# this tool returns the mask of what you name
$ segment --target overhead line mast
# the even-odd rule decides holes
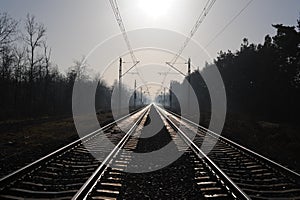
[[[202,23],[215,3],[217,1],[215,0],[208,0],[204,8],[198,18],[196,22],[192,28],[188,36],[185,40],[183,44],[176,55],[175,56],[171,61],[170,64],[175,64],[177,60],[189,43],[191,39],[197,31],[199,27]]]
[[[170,66],[168,72],[166,72],[162,82],[162,87],[161,85],[160,91],[162,91],[163,86],[166,80],[166,78],[169,72],[173,69],[179,72],[181,73],[179,74],[184,74],[184,73],[177,69],[174,65],[183,52],[184,50],[187,46],[194,35],[197,31],[200,26],[210,11],[214,4],[215,4],[216,0],[208,0],[205,5],[202,11],[196,21],[194,25],[185,40],[178,52],[170,62],[166,62],[166,64]]]
[[[130,44],[130,42],[128,38],[124,24],[119,10],[118,5],[116,0],[109,0],[114,14],[117,22],[119,26],[121,32],[125,41],[127,47],[130,53],[132,61],[134,64],[138,62],[135,56],[132,48]]]
[[[109,0],[111,7],[115,16],[115,18],[118,24],[123,37],[126,44],[128,50],[130,54],[133,64],[133,66],[123,74],[119,77],[121,78],[123,76],[136,66],[139,62],[134,54],[133,49],[130,43],[125,26],[124,25],[121,14],[120,13],[118,5],[116,0]],[[136,69],[137,73],[139,77],[145,86],[146,86],[147,92],[150,96],[150,93],[147,85],[146,82],[142,76],[139,72],[137,68]]]

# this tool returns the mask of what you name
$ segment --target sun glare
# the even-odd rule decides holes
[[[171,2],[169,1],[171,0],[140,0],[139,7],[143,12],[144,13],[152,18],[156,19],[165,15],[166,15],[170,7]]]

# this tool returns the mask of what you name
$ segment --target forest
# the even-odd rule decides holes
[[[74,61],[74,65],[70,67],[65,74],[60,72],[57,65],[51,61],[51,49],[47,43],[47,32],[46,28],[42,23],[38,22],[33,15],[28,14],[25,20],[21,21],[15,20],[6,13],[0,13],[0,93],[1,91],[0,106],[1,111],[0,116],[1,120],[48,116],[66,115],[70,116],[72,111],[72,91],[75,78],[85,80],[87,84],[92,81],[98,81],[94,80],[85,73],[85,68],[81,61]],[[99,110],[103,106],[106,110],[110,103],[110,89],[104,85],[106,83],[99,81],[96,95],[97,102],[96,109]]]
[[[250,44],[247,38],[243,39],[239,50],[233,51],[229,50],[226,52],[220,51],[214,61],[222,76],[224,82],[227,98],[227,110],[229,114],[238,114],[251,117],[260,120],[264,120],[278,122],[299,122],[300,103],[300,18],[297,22],[298,26],[287,26],[280,24],[272,25],[277,31],[275,36],[266,35],[263,44]],[[186,80],[189,80],[197,96],[201,111],[210,112],[210,99],[207,87],[202,77],[205,74],[209,74],[211,70],[209,63],[202,70],[193,72]],[[170,88],[180,87],[180,83],[175,81],[171,83]],[[179,104],[173,100],[171,107],[175,108]]]
[[[257,44],[249,43],[248,39],[244,38],[239,49],[235,51],[228,50],[227,52],[220,51],[215,59],[213,64],[218,68],[224,82],[227,100],[227,113],[222,135],[273,160],[299,172],[300,166],[300,160],[299,156],[296,152],[300,151],[299,123],[300,101],[300,18],[297,21],[297,27],[280,24],[276,24],[272,25],[276,32],[275,36],[266,35],[262,44]],[[209,77],[212,73],[212,64],[207,64],[203,69],[194,71],[185,81],[189,81],[198,99],[200,110],[200,125],[207,127],[209,126],[211,112],[211,104],[209,92],[203,76]],[[180,83],[174,80],[170,85],[171,88],[182,92],[178,94],[186,94],[186,82]],[[170,92],[171,110],[180,113],[181,111],[180,106],[174,94]]]
[[[240,48],[234,52],[230,50],[226,52],[220,51],[214,61],[222,76],[227,96],[227,107],[228,113],[236,113],[256,118],[261,120],[298,122],[300,107],[300,53],[300,18],[297,22],[298,26],[287,26],[280,24],[272,25],[277,31],[275,36],[266,35],[263,44],[250,44],[247,38],[243,39]],[[72,90],[75,78],[86,80],[87,84],[98,79],[86,76],[84,65],[79,61],[74,61],[74,65],[70,67],[65,74],[59,72],[57,65],[51,61],[51,49],[47,43],[46,27],[29,13],[24,21],[18,21],[12,18],[6,13],[1,13],[0,18],[0,90],[1,94],[0,105],[1,112],[0,119],[35,117],[46,115],[71,115],[72,99]],[[210,64],[207,64],[203,69],[195,71],[185,80],[189,80],[196,93],[202,111],[210,111],[210,98],[204,81],[201,75],[210,73]],[[99,81],[96,95],[96,110],[108,110],[110,106],[111,89],[103,81]],[[170,87],[180,87],[181,83],[174,81]],[[175,96],[171,106],[176,107]]]

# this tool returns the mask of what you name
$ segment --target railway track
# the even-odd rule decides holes
[[[112,143],[117,143],[122,139],[125,134],[122,130],[126,131],[135,128],[148,108],[144,108],[134,114],[125,116],[122,118],[114,122],[107,125],[101,129],[94,132],[44,157],[5,177],[0,180],[0,199],[71,199],[85,182],[93,173],[105,158],[111,151],[110,146],[102,142],[103,138],[105,137],[109,138]]]
[[[293,199],[300,199],[300,174],[297,173],[279,164],[260,155],[213,132],[187,119],[177,115],[174,113],[161,110],[168,118],[173,123],[181,126],[184,132],[188,133],[197,129],[197,133],[193,141],[199,148],[212,148],[208,156],[227,176],[252,199],[272,199],[276,200]],[[205,137],[205,144],[203,142]]]
[[[183,132],[176,132],[179,128],[170,122],[166,117],[157,112],[156,108],[153,106],[149,112],[152,112],[152,117],[161,118],[164,126],[160,132],[155,136],[145,139],[140,139],[145,124],[149,118],[149,114],[144,116],[136,130],[126,137],[107,158],[104,166],[100,166],[94,174],[78,192],[73,199],[165,199],[180,199],[184,198],[193,199],[248,199],[247,195],[241,190],[217,167],[191,142]],[[126,173],[127,168],[138,167],[144,163],[136,162],[134,152],[143,152],[152,151],[160,148],[161,143],[171,143],[173,149],[170,151],[184,151],[179,159],[170,165],[158,170],[148,173]]]
[[[119,120],[118,127],[115,122],[105,126],[102,130],[104,134],[97,131],[88,135],[84,138],[71,144],[0,180],[0,199],[123,199],[300,199],[299,179],[300,175],[243,147],[204,128],[184,118],[154,105],[147,107],[136,113]],[[158,170],[150,170],[146,173],[136,173],[140,167],[157,167],[157,163],[149,166],[139,160],[139,153],[155,152],[168,144],[172,151],[181,156],[171,164],[158,166]],[[145,128],[155,118],[162,127],[155,135]],[[109,147],[100,142],[103,136],[109,138],[115,146]],[[213,147],[208,155],[204,154],[200,147],[208,148]],[[162,161],[166,158],[163,154],[160,158],[154,158]],[[197,135],[193,138],[189,138],[192,133]]]

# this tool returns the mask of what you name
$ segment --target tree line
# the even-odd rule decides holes
[[[229,50],[226,52],[220,51],[214,62],[221,74],[224,82],[227,96],[227,108],[229,113],[242,114],[246,116],[251,116],[260,119],[275,121],[292,121],[296,122],[299,119],[300,105],[300,18],[297,22],[297,27],[293,26],[288,26],[280,24],[272,25],[278,32],[273,37],[266,35],[263,44],[257,44],[249,43],[248,39],[244,38],[239,50],[233,52]],[[185,81],[189,80],[196,93],[202,111],[210,111],[210,99],[206,84],[202,78],[202,75],[211,73],[211,68],[208,63],[202,70],[193,72]],[[169,87],[180,87],[179,83],[173,82]],[[173,102],[173,106],[175,107],[176,102]]]
[[[96,94],[96,110],[110,110],[112,88],[107,87],[104,81],[93,80],[86,75],[84,66],[81,61],[77,61],[70,67],[65,75],[59,72],[57,67],[51,60],[51,48],[47,45],[46,34],[46,28],[43,24],[38,22],[34,16],[28,14],[24,21],[17,21],[5,13],[0,13],[0,90],[1,94],[0,103],[0,119],[32,117],[44,115],[60,115],[72,113],[72,91],[75,78],[85,79],[88,85],[95,81],[99,82]],[[214,62],[221,74],[224,82],[227,95],[227,107],[229,113],[239,113],[264,119],[294,121],[298,119],[300,95],[300,18],[297,27],[278,24],[272,25],[278,32],[272,37],[268,34],[262,44],[250,44],[247,38],[243,39],[240,49],[234,52],[230,51],[220,51]],[[185,81],[189,80],[198,98],[201,111],[210,111],[210,99],[206,84],[201,75],[211,73],[211,68],[208,63],[204,68],[193,72]],[[179,107],[176,97],[171,94],[172,107]],[[170,88],[180,88],[182,84],[172,81]]]
[[[46,36],[46,27],[41,23],[39,23],[33,15],[27,14],[26,19],[22,21],[15,20],[6,13],[0,13],[0,91],[1,95],[0,102],[0,119],[32,117],[55,115],[69,115],[72,111],[72,91],[74,82],[76,78],[81,78],[90,81],[99,81],[89,79],[85,73],[80,61],[75,61],[74,66],[70,67],[65,75],[59,72],[57,67],[51,60],[51,48],[48,46]],[[98,87],[96,95],[97,101],[96,109],[106,109],[110,104],[110,98],[111,90],[107,87],[105,83],[100,81]]]

